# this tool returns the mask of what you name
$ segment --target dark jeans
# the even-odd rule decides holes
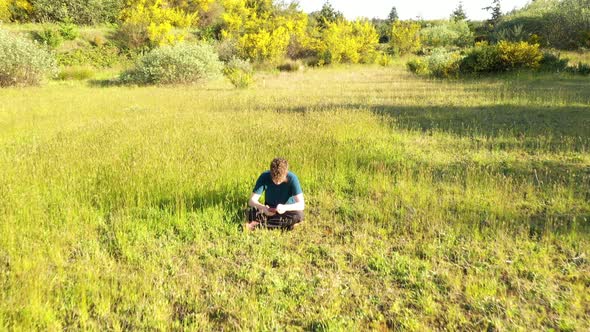
[[[285,214],[279,215],[278,213],[273,216],[267,216],[255,208],[250,208],[247,212],[248,222],[260,222],[259,227],[271,228],[288,229],[292,229],[294,225],[303,221],[304,219],[304,215],[303,211],[290,211],[283,213]]]

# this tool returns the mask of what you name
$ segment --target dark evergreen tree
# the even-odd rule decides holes
[[[394,5],[391,10],[388,16],[388,20],[391,24],[399,19],[396,7]]]
[[[466,20],[467,16],[464,9],[462,0],[460,1],[456,9],[452,12],[451,17],[451,19],[455,21],[455,22],[459,21]]]
[[[492,4],[490,6],[483,8],[484,10],[491,11],[492,16],[487,22],[491,28],[494,28],[499,22],[502,16],[500,0],[493,0]]]
[[[329,1],[326,1],[321,9],[318,14],[317,21],[318,19],[318,26],[322,29],[326,28],[329,23],[335,22],[344,18],[344,15],[339,11],[335,10]]]

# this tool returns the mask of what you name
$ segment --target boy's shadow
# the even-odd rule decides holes
[[[213,207],[220,207],[223,211],[223,215],[224,222],[236,225],[241,227],[246,219],[247,204],[249,192],[242,187],[236,186],[204,191],[200,190],[185,194],[181,198],[173,197],[164,197],[159,200],[157,204],[159,209],[171,211],[177,210],[180,203],[185,213],[193,213],[206,210]]]

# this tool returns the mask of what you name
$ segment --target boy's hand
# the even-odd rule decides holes
[[[283,214],[287,211],[285,206],[282,204],[278,204],[280,205],[277,205],[276,209],[277,213],[282,215]]]
[[[267,205],[263,207],[263,211],[262,211],[265,215],[269,216],[273,216],[277,213],[270,211],[270,207]]]

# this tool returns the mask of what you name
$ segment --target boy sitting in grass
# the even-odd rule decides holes
[[[305,206],[303,193],[298,179],[296,175],[288,170],[288,162],[282,158],[275,158],[271,163],[270,170],[265,172],[260,175],[256,183],[248,204],[251,207],[248,212],[248,223],[245,224],[247,230],[253,230],[260,226],[270,228],[274,228],[291,230],[304,220],[304,211]],[[265,205],[261,204],[259,200],[263,192],[265,192]]]

